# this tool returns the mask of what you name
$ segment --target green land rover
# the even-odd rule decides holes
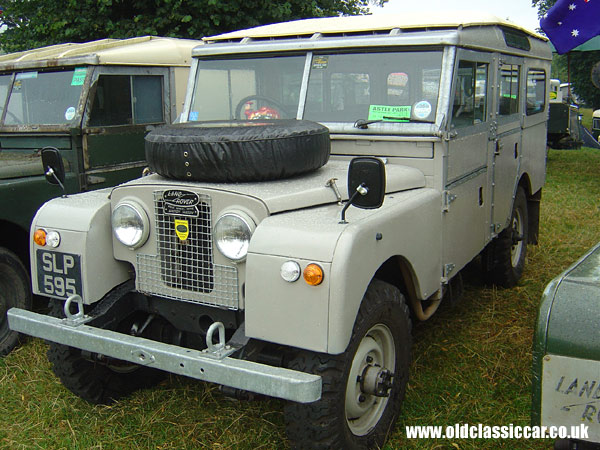
[[[199,41],[152,37],[148,36],[123,40],[108,39],[80,44],[68,43],[0,56],[0,356],[8,353],[18,342],[18,333],[9,331],[5,312],[12,306],[30,308],[32,299],[28,255],[28,232],[34,213],[44,202],[63,193],[60,187],[46,184],[41,159],[41,148],[50,147],[58,149],[66,167],[65,192],[72,193],[112,186],[140,175],[145,164],[143,138],[148,125],[171,123],[181,111],[193,47],[200,45]]]

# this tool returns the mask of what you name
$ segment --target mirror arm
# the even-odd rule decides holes
[[[352,196],[350,197],[348,201],[344,206],[341,213],[341,220],[338,224],[345,224],[349,223],[345,220],[346,209],[347,210],[353,202],[357,195],[366,195],[368,192],[368,187],[364,184],[366,183],[361,183],[356,189]]]
[[[50,176],[52,176],[57,182],[61,188],[63,192],[62,198],[66,198],[67,197],[65,188],[63,184],[60,180],[56,175],[52,167],[48,166],[45,175]]]

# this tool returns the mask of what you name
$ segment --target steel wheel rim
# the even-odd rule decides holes
[[[514,216],[512,220],[512,235],[513,243],[511,247],[511,261],[512,267],[516,267],[519,263],[523,249],[523,241],[522,237],[517,243],[514,243],[514,236],[523,236],[524,226],[520,210],[516,208]]]
[[[363,436],[369,433],[377,424],[382,417],[390,397],[378,397],[361,392],[360,376],[368,364],[377,364],[394,374],[396,362],[396,352],[393,335],[389,328],[383,324],[376,324],[364,335],[358,347],[353,359],[346,387],[345,406],[345,412],[346,422],[350,430],[354,435]],[[368,358],[372,358],[371,363],[367,362]]]

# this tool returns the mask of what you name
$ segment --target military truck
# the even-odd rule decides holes
[[[598,140],[599,144],[600,142],[600,109],[598,110],[593,111],[592,120],[592,134],[594,138]]]
[[[574,96],[571,92],[570,83],[560,83],[560,80],[552,79],[551,82],[549,120],[548,123],[548,134],[547,138],[548,144],[551,148],[560,149],[580,148],[583,143],[580,126],[581,116],[579,112],[579,107]]]
[[[58,148],[66,166],[63,192],[72,193],[103,188],[140,176],[145,164],[143,135],[147,126],[171,123],[182,110],[192,50],[200,41],[148,37],[122,40],[108,39],[80,44],[68,43],[0,56],[0,331],[0,356],[8,353],[17,343],[18,335],[7,327],[6,312],[12,305],[28,309],[31,305],[28,240],[29,228],[35,212],[44,202],[63,193],[61,186],[52,187],[46,183],[40,153],[44,147]]]
[[[549,427],[569,427],[573,430],[582,424],[587,426],[587,435],[567,436],[568,430],[555,443],[555,450],[600,449],[600,335],[598,331],[598,299],[600,292],[600,242],[580,259],[547,285],[539,308],[535,331],[533,351],[533,398],[532,418],[533,424]]]
[[[34,292],[54,298],[54,314],[44,315],[16,308],[7,312],[11,329],[50,340],[49,359],[65,387],[91,402],[109,402],[159,379],[161,370],[220,384],[227,395],[246,396],[256,393],[290,400],[285,407],[288,438],[299,448],[371,448],[382,446],[399,413],[406,387],[411,356],[411,320],[427,320],[436,310],[466,264],[479,256],[487,282],[514,287],[523,271],[528,243],[537,243],[540,198],[545,177],[547,97],[551,52],[545,38],[487,14],[440,14],[313,19],[270,25],[208,38],[196,49],[181,123],[156,129],[145,138],[149,175],[113,188],[52,200],[39,209],[32,225],[31,255]],[[49,150],[47,166],[60,173]]]

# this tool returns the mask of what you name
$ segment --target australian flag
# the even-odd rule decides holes
[[[590,39],[600,34],[600,0],[558,0],[554,6],[546,13],[540,21],[541,27],[557,50],[559,54],[563,54],[584,43]]]

